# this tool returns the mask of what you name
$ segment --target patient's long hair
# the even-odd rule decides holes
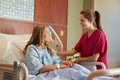
[[[44,40],[43,32],[44,33],[45,28],[49,27],[46,25],[41,24],[36,26],[35,26],[33,30],[32,35],[30,39],[24,49],[23,53],[26,54],[27,47],[32,44],[34,44],[37,48],[37,46],[41,46],[44,50],[45,45],[46,46],[48,51],[50,54],[51,56],[52,54],[52,50],[47,41],[46,43]]]

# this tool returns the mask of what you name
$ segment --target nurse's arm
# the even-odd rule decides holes
[[[98,59],[100,55],[99,54],[101,53],[97,53],[93,55],[88,57],[82,57],[78,58],[75,62],[79,63],[80,62],[96,62]]]
[[[62,56],[69,56],[74,55],[77,51],[73,49],[71,50],[61,52],[57,52],[57,55]]]

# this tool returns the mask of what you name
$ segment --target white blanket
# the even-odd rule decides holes
[[[60,69],[48,72],[41,74],[38,75],[33,77],[30,77],[26,80],[86,80],[88,75],[91,73],[90,71],[82,66],[77,64],[78,65],[76,65],[73,67],[72,68]],[[117,80],[117,79],[110,77],[104,76],[100,76],[102,77],[97,77],[93,79],[95,80]]]

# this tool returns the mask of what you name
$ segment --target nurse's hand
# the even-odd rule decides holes
[[[80,58],[79,58],[75,60],[74,63],[78,63],[79,65],[80,61]]]

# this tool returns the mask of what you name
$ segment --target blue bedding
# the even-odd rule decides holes
[[[88,75],[91,73],[89,70],[84,67],[80,65],[76,64],[76,65],[70,68],[63,69],[59,69],[52,71],[41,74],[38,75],[33,77],[29,77],[28,80],[86,80]],[[102,76],[94,78],[94,80],[118,80],[115,78],[105,76]]]

